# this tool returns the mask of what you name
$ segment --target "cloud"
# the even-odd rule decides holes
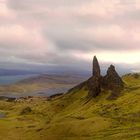
[[[140,20],[140,0],[123,0],[125,1],[118,0],[114,1],[114,0],[67,0],[26,0],[22,1],[18,0],[2,0],[0,3],[0,20],[2,21],[0,24],[0,63],[1,67],[6,65],[11,67],[13,62],[14,68],[16,63],[21,67],[22,63],[25,67],[25,64],[40,67],[40,65],[55,66],[62,66],[75,68],[79,69],[83,68],[88,65],[89,67],[91,59],[94,54],[98,55],[102,62],[108,62],[109,60],[113,63],[126,63],[129,67],[133,65],[137,70],[138,68],[135,63],[139,64],[140,62],[138,56],[140,52],[140,46],[139,48],[140,40],[140,26],[139,28]]]

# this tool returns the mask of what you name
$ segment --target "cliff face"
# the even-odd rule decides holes
[[[89,94],[88,92],[89,97],[95,97],[99,95],[101,91],[101,78],[97,76],[94,76],[90,78],[87,83],[87,86],[89,90]]]

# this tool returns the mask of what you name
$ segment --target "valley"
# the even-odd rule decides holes
[[[87,80],[77,85],[70,89],[67,93],[63,94],[58,94],[44,97],[38,96],[30,96],[17,98],[13,98],[1,97],[0,102],[0,139],[3,140],[112,140],[116,139],[123,140],[139,140],[140,138],[140,73],[131,74],[127,74],[120,78],[113,65],[110,65],[105,76],[101,76],[100,71],[100,67],[98,61],[96,57],[94,57],[93,64],[93,75]],[[19,87],[24,84],[23,89],[29,89],[26,87],[34,84],[44,82],[46,78],[42,77],[31,78],[24,80],[15,85]],[[64,83],[70,85],[72,84],[73,78],[63,77],[59,78],[55,76],[55,84],[60,84],[64,85]],[[48,75],[46,82],[52,86],[53,80]],[[53,86],[56,88],[56,85]],[[19,93],[21,92],[19,89]]]
[[[12,83],[13,84],[0,85],[0,94],[1,96],[16,97],[33,96],[49,96],[58,93],[64,93],[68,91],[69,89],[83,81],[86,80],[87,76],[85,75],[64,75],[66,74],[59,75],[61,74],[57,75],[42,74],[40,75],[30,75],[30,77],[26,78],[28,77],[24,76],[25,78],[16,82]]]
[[[11,101],[13,102],[2,100],[0,102],[0,111],[6,115],[5,118],[0,118],[0,140],[20,140],[18,139],[26,140],[78,140],[111,140],[115,139],[132,140],[139,140],[140,136],[140,99],[140,74],[138,79],[134,77],[136,76],[132,74],[123,76],[123,80],[126,84],[124,89],[121,94],[117,99],[113,100],[108,99],[111,93],[103,90],[101,94],[97,97],[90,100],[87,99],[88,90],[84,87],[81,89],[72,91],[64,95],[57,96],[53,98],[37,97],[28,98],[20,101]],[[129,85],[131,88],[126,87]]]
[[[140,0],[0,0],[0,140],[140,140]]]

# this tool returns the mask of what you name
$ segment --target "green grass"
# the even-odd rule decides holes
[[[53,99],[49,101],[44,98],[35,98],[31,101],[26,101],[17,103],[13,102],[0,101],[0,112],[4,112],[7,117],[3,119],[0,119],[0,140],[112,140],[116,139],[123,140],[140,140],[140,88],[139,86],[140,82],[140,78],[134,78],[133,75],[128,75],[123,78],[126,84],[125,88],[121,95],[117,99],[113,100],[107,100],[111,93],[108,91],[104,91],[96,98],[89,100],[87,99],[87,95],[88,91],[84,88],[79,91],[74,91],[70,93]],[[30,107],[32,111],[21,115],[21,113],[26,107]]]

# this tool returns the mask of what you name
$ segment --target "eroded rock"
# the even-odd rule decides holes
[[[97,56],[94,56],[93,61],[93,76],[88,80],[87,84],[89,91],[88,95],[94,97],[98,96],[100,94],[101,90],[101,79],[100,70],[100,66],[96,57]]]
[[[112,91],[112,93],[110,97],[110,99],[114,99],[118,97],[120,94],[120,93],[124,86],[124,84],[121,78],[116,71],[114,66],[112,65],[110,65],[109,69],[108,67],[107,74],[105,76],[101,76],[100,71],[100,66],[96,57],[97,56],[94,56],[93,61],[93,74],[91,78],[90,78],[86,81],[76,86],[70,90],[68,91],[70,92],[75,90],[76,91],[86,87],[89,91],[88,93],[88,97],[94,97],[98,96],[101,92],[101,89],[110,90]]]
[[[93,61],[93,76],[100,77],[100,67],[96,56],[94,56]]]
[[[113,98],[118,96],[122,89],[123,89],[124,85],[124,84],[121,78],[116,71],[114,66],[112,65],[111,64],[109,68],[108,68],[106,76],[102,77],[100,73],[100,66],[96,57],[97,56],[94,56],[93,61],[93,76],[89,79],[87,83],[89,91],[88,95],[94,97],[98,96],[100,93],[102,88],[103,89],[110,90],[112,91],[112,95],[111,95]]]
[[[99,95],[101,91],[101,84],[100,77],[96,76],[91,77],[88,81],[87,86],[88,84],[89,94],[88,92],[89,97],[95,97]]]
[[[121,78],[116,71],[114,66],[112,65],[111,64],[109,68],[108,68],[106,76],[103,77],[103,82],[102,80],[103,86],[102,84],[103,88],[104,88],[112,90],[115,90],[122,89],[124,84]]]

